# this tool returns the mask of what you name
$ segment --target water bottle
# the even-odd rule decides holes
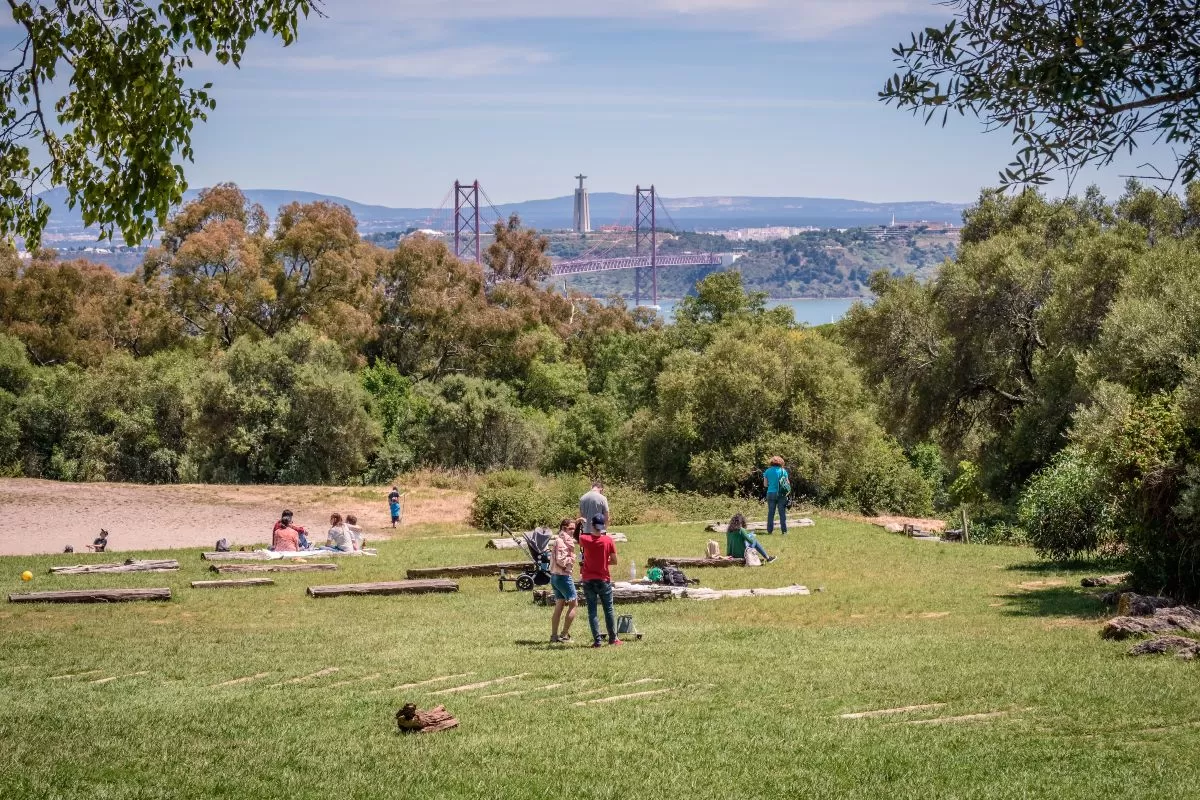
[[[630,566],[630,580],[632,581],[636,580],[637,576],[636,566],[634,560],[631,559]]]

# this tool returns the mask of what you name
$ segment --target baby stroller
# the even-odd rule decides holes
[[[516,585],[519,591],[530,591],[536,586],[544,586],[550,584],[550,555],[548,547],[553,535],[545,528],[538,528],[531,532],[523,534],[527,549],[532,559],[532,564],[524,569],[521,575],[517,577]]]
[[[515,582],[518,591],[530,591],[536,586],[544,586],[550,584],[550,556],[548,546],[553,536],[551,532],[544,528],[538,528],[521,536],[532,562],[522,568],[522,572],[514,578],[502,574],[500,578],[500,587],[503,591],[503,584],[508,581]]]

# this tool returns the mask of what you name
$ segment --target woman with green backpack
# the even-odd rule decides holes
[[[767,534],[772,534],[774,529],[774,520],[777,509],[779,515],[781,535],[787,535],[787,522],[786,511],[788,499],[791,491],[790,479],[781,456],[773,456],[770,461],[770,466],[763,472],[768,510],[767,525]]]

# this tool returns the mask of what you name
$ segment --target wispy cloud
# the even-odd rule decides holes
[[[494,46],[450,47],[422,50],[393,55],[375,56],[322,55],[264,59],[257,62],[258,66],[279,67],[291,70],[322,72],[338,71],[355,73],[364,76],[422,79],[445,78],[468,78],[489,75],[516,73],[551,61],[552,55],[544,50],[516,47]]]
[[[333,21],[368,22],[384,19],[426,24],[448,22],[490,21],[510,19],[596,19],[621,20],[648,25],[696,27],[758,34],[773,38],[818,39],[843,29],[855,27],[884,17],[929,12],[934,6],[933,0],[339,0],[327,4],[326,11]]]

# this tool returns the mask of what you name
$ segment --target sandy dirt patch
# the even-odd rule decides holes
[[[61,553],[68,544],[81,554],[103,528],[109,531],[109,552],[185,547],[213,547],[218,539],[227,538],[234,546],[268,543],[272,526],[284,507],[295,511],[295,520],[323,542],[330,512],[355,513],[368,538],[380,539],[392,534],[385,487],[351,487],[186,485],[153,486],[107,483],[78,484],[28,479],[0,479],[0,555]],[[465,523],[472,498],[467,491],[415,487],[405,497],[402,529],[422,523]]]

